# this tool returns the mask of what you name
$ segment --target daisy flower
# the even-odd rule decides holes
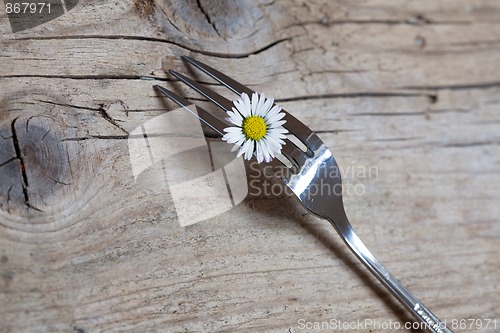
[[[234,145],[232,151],[239,150],[237,155],[238,157],[244,154],[245,159],[250,160],[254,154],[259,163],[263,161],[270,162],[274,156],[280,152],[288,131],[282,126],[286,121],[282,119],[286,113],[280,112],[282,108],[277,105],[273,106],[274,99],[266,97],[262,94],[253,93],[251,101],[247,93],[242,93],[241,97],[237,100],[233,102],[234,106],[228,113],[229,117],[227,119],[231,124],[236,125],[223,129],[226,133],[222,139],[227,142]]]

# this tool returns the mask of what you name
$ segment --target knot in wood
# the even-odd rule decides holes
[[[61,188],[68,186],[71,181],[69,177],[70,173],[69,158],[65,141],[61,141],[58,132],[60,128],[49,116],[34,116],[29,118],[17,117],[8,123],[4,122],[0,128],[0,208],[12,214],[31,215],[41,212],[54,205],[59,201],[63,192]]]

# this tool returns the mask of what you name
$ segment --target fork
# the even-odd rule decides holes
[[[279,160],[287,167],[289,173],[279,178],[297,197],[304,206],[314,214],[329,221],[350,249],[356,256],[368,269],[420,323],[418,327],[434,333],[453,332],[411,293],[380,263],[362,242],[353,229],[346,215],[343,203],[341,189],[341,176],[333,154],[312,130],[283,109],[286,122],[283,126],[297,139],[303,144],[305,148],[287,138],[281,152],[282,156]],[[193,103],[173,92],[158,85],[154,85],[156,90],[193,114],[220,135],[224,134],[223,129],[229,127],[225,122],[198,106],[194,105],[195,110],[190,109]],[[237,94],[247,93],[250,97],[254,91],[211,67],[190,57],[182,56],[182,60],[200,70]],[[234,103],[203,85],[171,69],[169,73],[208,99],[226,112],[231,110]],[[325,188],[336,189],[326,195],[320,190]]]

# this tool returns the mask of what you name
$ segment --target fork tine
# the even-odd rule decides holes
[[[250,98],[254,91],[222,73],[207,65],[187,56],[181,56],[181,59],[189,63],[202,71],[231,90],[236,94],[240,95],[244,92],[248,94]]]
[[[175,71],[171,70],[168,72],[184,83],[214,103],[227,112],[230,111],[233,105],[232,101],[229,100],[210,89],[199,83]],[[294,144],[288,139],[288,138],[284,139],[285,144],[282,148],[282,154],[292,162],[296,166],[300,168],[304,163],[306,159],[303,152],[296,148]]]
[[[232,110],[233,102],[225,98],[212,90],[197,82],[173,70],[170,70],[169,73],[193,89],[214,103],[221,108],[227,112]]]
[[[307,162],[308,158],[308,156],[302,150],[294,148],[290,149],[290,146],[286,151],[285,153],[294,165],[299,169]],[[286,146],[287,145],[285,145],[282,150],[284,151]]]
[[[158,85],[154,85],[154,88],[158,91],[163,95],[169,98],[177,104],[183,107],[192,114],[215,131],[222,136],[224,135],[224,128],[229,127],[223,121],[213,115],[202,108],[195,105],[196,111],[192,110],[188,107],[194,104],[175,93],[165,88]],[[301,167],[297,164],[297,156],[292,157],[292,155],[295,155],[298,151],[288,139],[285,139],[285,144],[282,148],[281,152],[291,163],[297,167]],[[212,93],[216,94],[215,92]]]
[[[254,91],[231,78],[226,75],[207,65],[188,56],[181,56],[181,59],[189,63],[211,77],[239,95],[246,92],[251,97]],[[305,125],[293,116],[283,109],[282,111],[285,115],[284,120],[288,121],[283,126],[289,130],[294,135],[301,140],[304,144],[308,145],[307,140],[313,132]]]
[[[218,118],[214,116],[202,108],[195,105],[196,110],[194,111],[188,107],[194,104],[174,93],[169,90],[158,85],[154,85],[154,88],[158,91],[163,95],[169,98],[177,104],[183,107],[195,116],[200,120],[218,133],[222,136],[224,135],[224,128],[228,128],[228,125]]]

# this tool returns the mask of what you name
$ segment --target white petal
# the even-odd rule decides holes
[[[244,141],[244,137],[234,136],[230,138],[226,141],[229,143],[234,144],[238,144],[240,142]]]
[[[271,117],[279,113],[283,108],[281,106],[277,105],[276,105],[272,107],[267,114],[268,117]]]
[[[265,155],[265,160],[267,163],[271,162],[271,160],[275,157],[273,156],[272,156],[270,151],[267,152],[269,153]]]
[[[275,115],[270,116],[272,117],[267,117],[266,120],[269,124],[271,124],[280,120],[285,117],[285,113],[280,112]]]
[[[239,157],[244,154],[245,150],[244,151],[244,146],[246,149],[245,145],[244,145],[240,147],[238,153],[237,152],[237,157]]]
[[[265,115],[263,107],[266,99],[264,95],[265,94],[261,94],[256,109],[256,115],[263,117]]]
[[[235,143],[234,141],[234,144],[239,146],[243,145],[244,141],[245,143],[246,137],[245,138],[244,134],[241,134],[237,139]]]
[[[233,144],[235,145],[231,148],[231,152],[233,152],[241,148],[241,146],[237,144]]]
[[[244,135],[236,133],[228,133],[224,135],[222,139],[225,141],[227,141],[229,143],[237,143],[245,139],[244,136]]]
[[[242,129],[239,127],[233,127],[235,126],[231,127],[224,128],[224,131],[228,133],[237,133],[242,132]]]
[[[277,127],[279,128],[270,128],[267,132],[267,133],[274,134],[284,134],[288,133],[288,129],[287,131],[286,129],[282,127]]]
[[[233,101],[233,105],[235,106],[232,107],[233,109],[234,112],[234,108],[239,109],[241,107],[242,103],[242,102],[241,98],[238,99]]]
[[[242,111],[244,107],[243,104],[243,102],[240,97],[240,99],[233,101],[234,107],[232,107],[233,112],[236,112],[242,114]]]
[[[251,105],[249,97],[246,93],[242,93],[241,97],[242,103],[241,108],[239,109],[241,114],[244,118],[250,116],[251,114]]]
[[[274,122],[273,121],[272,125],[268,125],[268,127],[269,129],[283,127],[283,126],[286,122],[286,120],[282,120]]]
[[[255,91],[252,95],[251,108],[251,113],[252,115],[256,115],[257,114],[256,112],[257,106],[259,102],[259,96]]]
[[[282,107],[278,105],[275,105],[275,106],[271,108],[271,110],[266,114],[267,118],[271,117],[275,115],[281,111],[282,109]]]
[[[268,143],[266,139],[264,139],[260,141],[263,151],[264,159],[266,162],[270,162],[274,156],[272,149],[268,146]]]
[[[243,118],[244,118],[243,112],[241,108],[237,107],[233,107],[232,110],[232,112],[239,115]]]
[[[274,100],[273,98],[268,98],[263,106],[263,110],[264,114],[262,115],[267,115],[271,109],[272,106],[274,102]]]
[[[250,143],[251,143],[250,140],[247,140],[241,147],[237,155],[237,157],[241,156],[242,154],[246,153],[246,152],[248,148]]]
[[[260,140],[256,142],[256,154],[257,162],[261,163],[264,159],[264,157],[261,140]]]
[[[238,135],[235,133],[227,133],[223,135],[222,140],[227,141],[236,136]]]
[[[237,127],[228,127],[223,129],[225,133],[222,139],[230,143],[233,143],[237,141],[241,138],[243,137],[244,139],[244,135],[241,128]]]
[[[240,126],[242,125],[243,119],[243,118],[239,112],[227,111],[229,112],[227,112],[229,116],[228,120],[235,125]]]
[[[268,147],[273,150],[276,151],[276,149],[279,149],[280,151],[282,144],[283,146],[284,142],[280,142],[280,139],[276,138],[275,138],[272,136],[266,136],[265,140]]]
[[[244,150],[246,160],[250,160],[252,157],[255,149],[254,146],[254,141],[252,140],[247,140],[243,146],[242,145],[242,150]]]

